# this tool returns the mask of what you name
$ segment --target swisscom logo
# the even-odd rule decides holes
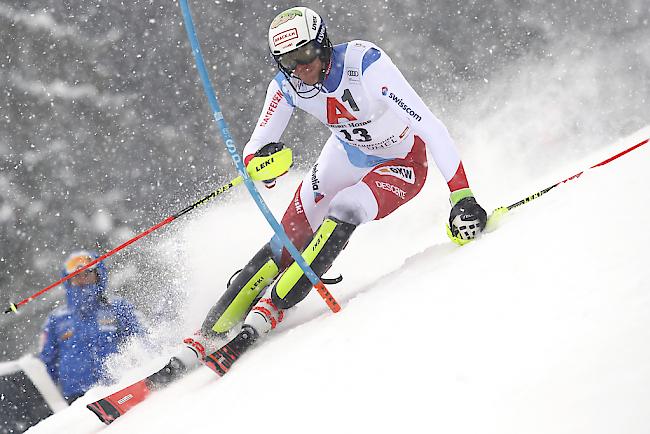
[[[392,92],[389,93],[387,86],[382,86],[382,95],[387,96],[392,100],[402,109],[410,116],[414,118],[416,121],[420,122],[422,119],[422,117],[405,103],[404,103],[402,98],[400,98]]]

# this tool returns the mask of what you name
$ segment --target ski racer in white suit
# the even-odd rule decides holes
[[[427,107],[384,51],[372,43],[357,40],[332,47],[322,18],[309,8],[297,7],[283,12],[274,19],[269,29],[269,46],[280,71],[270,83],[260,117],[243,154],[246,165],[255,156],[272,154],[284,147],[280,140],[295,108],[306,111],[326,125],[332,132],[319,157],[299,187],[282,220],[283,226],[292,241],[315,272],[321,277],[347,243],[354,229],[359,225],[386,216],[418,194],[427,177],[427,151],[449,186],[452,206],[449,222],[453,234],[468,240],[481,232],[486,222],[486,213],[474,199],[456,148],[445,126]],[[223,336],[243,320],[255,338],[274,328],[282,321],[285,310],[302,300],[312,288],[311,283],[283,248],[279,240],[273,237],[234,278],[208,315],[198,336]],[[205,340],[195,337],[185,341],[200,356],[205,354]],[[264,298],[265,288],[270,285],[272,290]]]
[[[450,189],[451,210],[449,224],[452,236],[470,240],[483,230],[487,220],[486,213],[477,203],[469,187],[460,158],[446,128],[430,111],[402,75],[386,53],[370,42],[354,41],[334,46],[330,43],[323,20],[313,11],[304,7],[296,7],[283,12],[274,19],[269,29],[269,47],[280,71],[269,85],[262,112],[250,140],[244,148],[244,160],[247,165],[282,150],[280,139],[294,110],[298,108],[312,114],[332,131],[319,157],[298,188],[282,219],[283,228],[316,274],[321,277],[343,249],[358,225],[385,217],[419,193],[427,176],[427,153],[435,163]],[[146,379],[88,406],[103,422],[110,423],[153,390],[175,380],[202,362],[221,376],[228,372],[234,362],[262,336],[277,326],[283,319],[286,310],[306,297],[312,285],[275,236],[233,277],[217,303],[212,307],[198,332],[184,341],[186,345],[172,357],[167,365]],[[241,328],[233,339],[227,335],[241,324]]]

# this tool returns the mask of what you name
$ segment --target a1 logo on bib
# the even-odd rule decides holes
[[[339,119],[345,119],[348,121],[355,121],[358,119],[352,115],[343,104],[333,97],[327,97],[327,120],[328,124],[333,125],[339,125]],[[349,90],[345,90],[349,93]]]
[[[375,169],[374,172],[380,175],[392,176],[402,180],[410,184],[415,184],[415,173],[412,167],[398,166],[382,166],[382,167]]]

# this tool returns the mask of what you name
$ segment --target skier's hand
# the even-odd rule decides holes
[[[248,167],[252,164],[255,165],[260,158],[264,158],[281,154],[277,154],[284,149],[284,144],[281,142],[273,142],[265,145],[254,154],[247,157],[246,162],[248,173],[255,172],[255,167]],[[284,169],[279,169],[284,171],[276,176],[264,179],[260,179],[264,184],[266,188],[273,188],[276,184],[276,178],[287,173],[288,170]],[[269,170],[270,167],[265,167],[265,170]],[[290,153],[288,149],[286,151]]]
[[[487,213],[476,201],[470,192],[468,196],[463,197],[454,204],[450,212],[449,223],[449,227],[452,236],[461,240],[468,241],[473,239],[479,235],[485,227],[487,222]]]

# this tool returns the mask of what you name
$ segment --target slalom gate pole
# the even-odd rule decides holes
[[[310,267],[288,237],[283,227],[279,224],[266,204],[248,174],[240,156],[237,151],[234,140],[231,135],[209,77],[207,69],[205,64],[187,0],[179,0],[186,30],[192,49],[198,72],[202,82],[205,94],[212,110],[213,117],[219,128],[227,149],[246,187],[260,210],[284,246],[316,289],[319,294],[333,312],[337,312],[341,309],[338,303],[327,289],[321,280]]]
[[[540,197],[561,184],[578,178],[586,171],[598,167],[603,166],[636,149],[648,143],[650,139],[647,139],[618,153],[576,174],[545,188],[542,190],[516,202],[510,205],[497,208],[492,212],[488,219],[489,224],[491,219],[495,222],[508,212],[513,209]]]
[[[85,266],[46,287],[27,298],[17,303],[11,303],[4,313],[17,312],[18,308],[28,303],[51,289],[68,280],[99,262],[109,257],[147,235],[156,230],[170,223],[176,219],[220,195],[243,182],[243,178],[239,176],[226,184],[222,186],[208,195],[190,205],[184,209],[160,222],[115,248],[97,258]],[[285,154],[281,165],[273,167],[274,173],[265,172],[271,166],[262,164],[254,165],[258,167],[265,166],[261,170],[253,169],[257,172],[252,175],[257,179],[267,179],[278,173],[283,173],[288,170],[291,164],[290,151],[287,159]],[[280,159],[270,157],[262,157],[260,161],[273,162]]]

